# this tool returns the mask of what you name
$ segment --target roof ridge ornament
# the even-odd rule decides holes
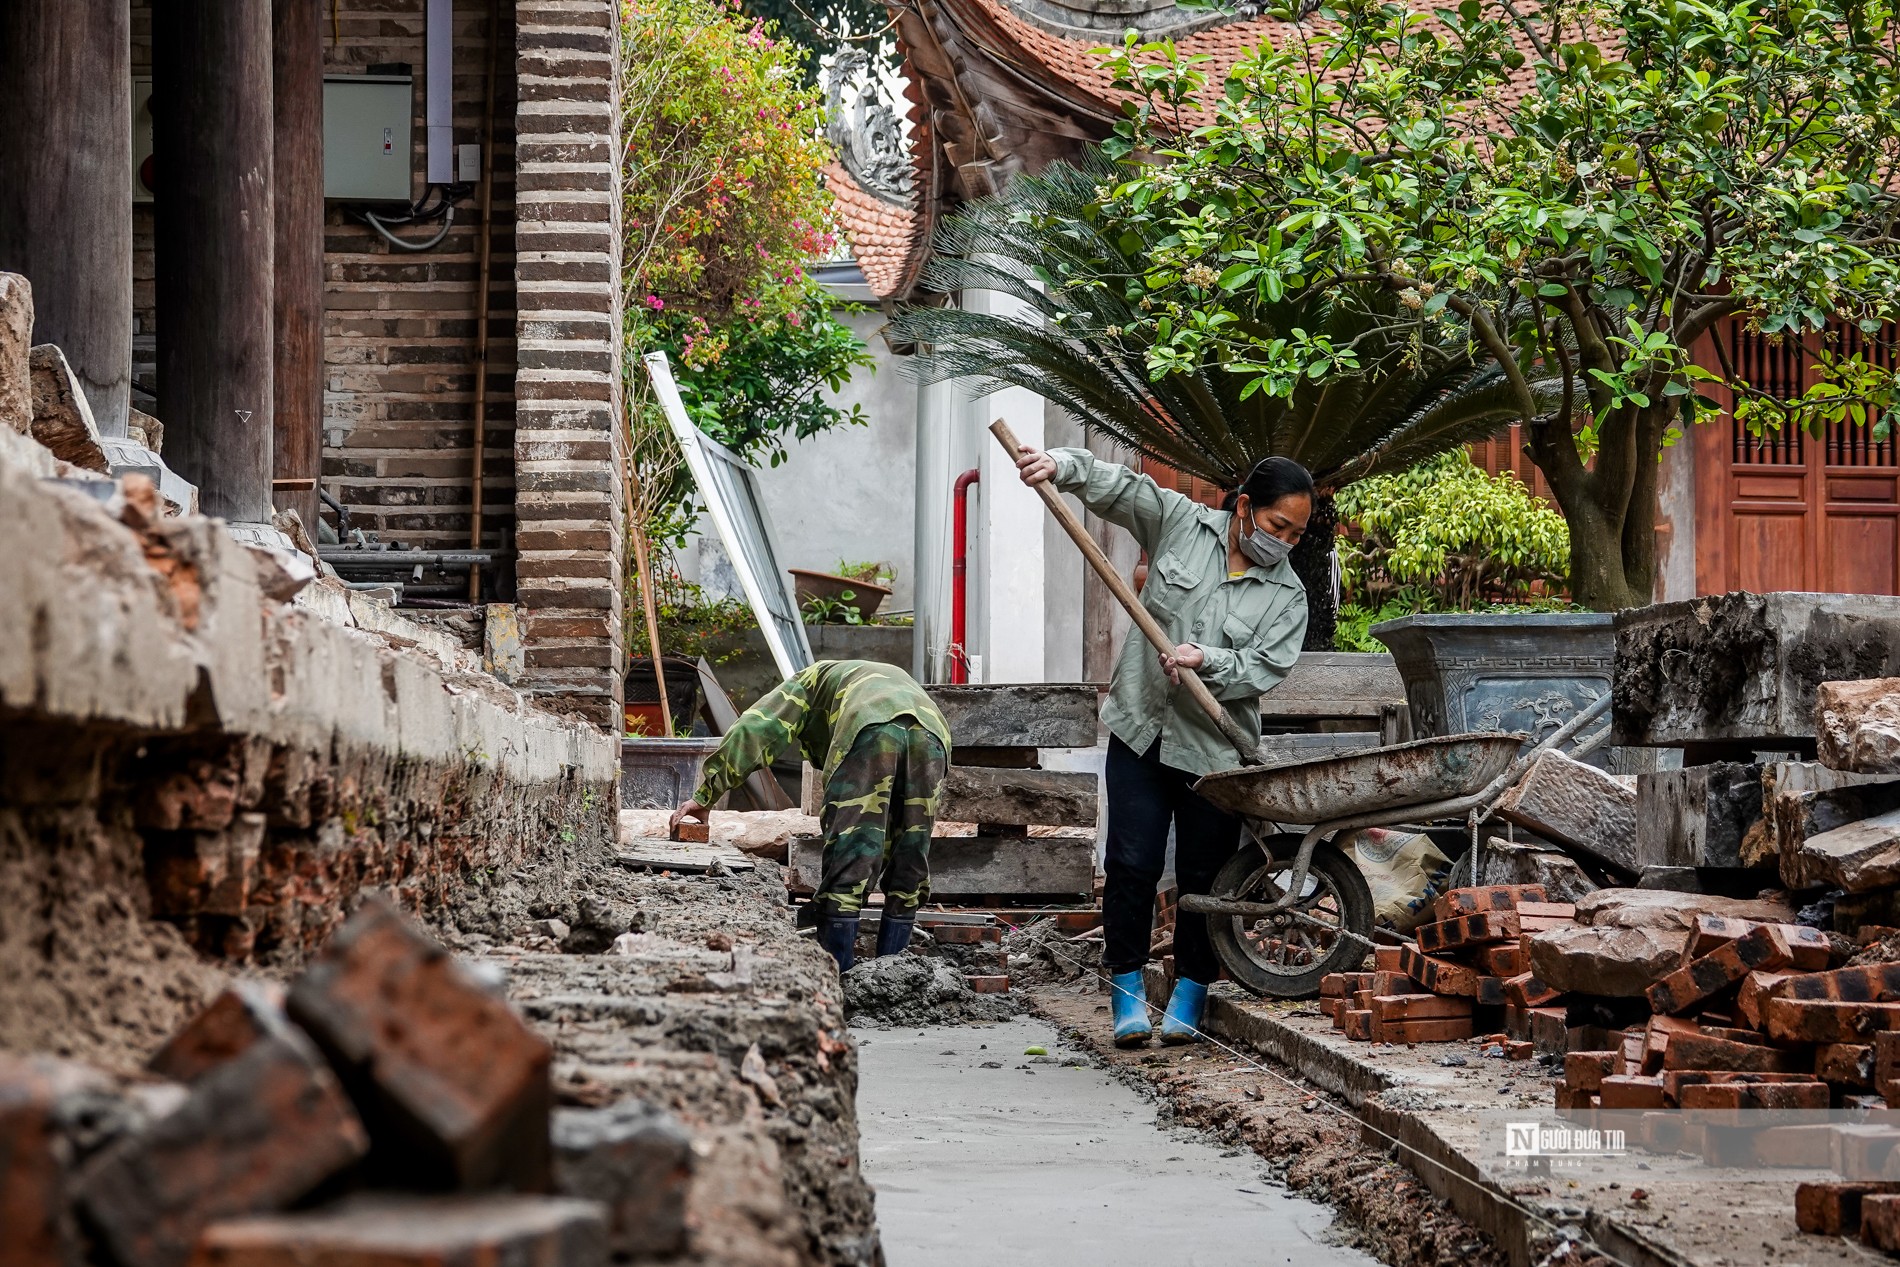
[[[912,207],[913,172],[905,125],[890,99],[890,90],[878,73],[874,58],[858,47],[848,45],[835,53],[825,71],[826,103],[826,136],[836,150],[840,164],[859,187],[884,202],[903,207]]]

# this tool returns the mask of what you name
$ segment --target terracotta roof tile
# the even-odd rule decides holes
[[[826,182],[835,199],[835,214],[871,290],[881,298],[900,297],[908,292],[922,261],[925,246],[923,218],[916,208],[896,206],[862,190],[842,166],[834,163],[825,168]]]

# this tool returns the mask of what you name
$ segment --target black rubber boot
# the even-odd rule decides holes
[[[880,920],[876,950],[876,956],[881,957],[901,953],[909,944],[915,925],[915,913],[903,916],[883,915]]]
[[[828,914],[821,917],[818,926],[818,941],[838,961],[841,973],[847,971],[853,966],[860,921],[856,913],[849,915]]]

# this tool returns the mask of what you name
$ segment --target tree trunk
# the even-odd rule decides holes
[[[1316,496],[1306,533],[1291,553],[1289,562],[1306,590],[1309,616],[1303,651],[1330,651],[1334,649],[1337,609],[1333,587],[1333,551],[1338,522],[1337,510],[1332,494],[1321,493]]]
[[[1570,587],[1572,600],[1585,608],[1596,611],[1613,611],[1625,607],[1645,605],[1649,602],[1649,592],[1636,593],[1629,583],[1624,554],[1623,524],[1592,503],[1561,507],[1570,533]]]

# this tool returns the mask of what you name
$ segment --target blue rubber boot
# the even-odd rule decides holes
[[[829,914],[821,916],[818,926],[818,942],[838,961],[841,974],[853,966],[860,919],[856,914],[846,915]]]
[[[1143,974],[1139,969],[1115,975],[1111,978],[1111,991],[1113,1026],[1113,1042],[1118,1047],[1137,1047],[1147,1044],[1152,1032],[1148,1014]]]
[[[909,945],[915,924],[915,915],[897,916],[886,914],[880,918],[875,955],[879,957],[901,953]]]
[[[1166,1045],[1180,1045],[1201,1041],[1200,1031],[1205,1012],[1208,986],[1183,978],[1176,982],[1164,1014],[1160,1037],[1161,1042]]]

